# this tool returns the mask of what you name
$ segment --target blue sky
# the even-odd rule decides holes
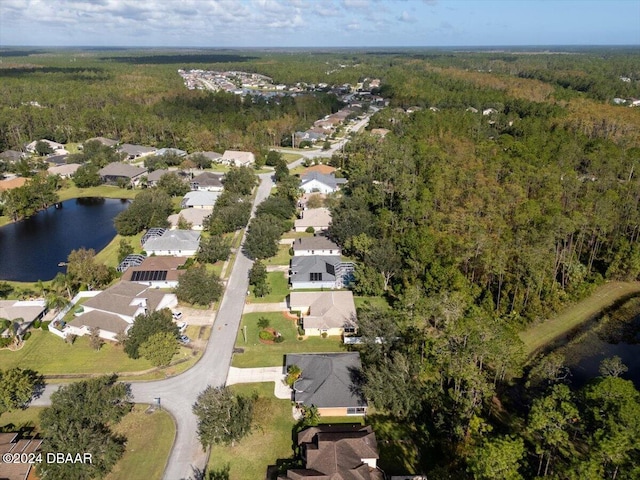
[[[0,45],[75,46],[248,47],[339,47],[460,46],[557,45],[640,45],[640,0],[317,0],[0,0]]]

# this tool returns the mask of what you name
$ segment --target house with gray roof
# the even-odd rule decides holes
[[[202,191],[191,191],[185,195],[181,203],[182,209],[189,208],[212,209],[221,193],[222,192]]]
[[[147,185],[150,186],[156,186],[161,177],[165,174],[170,173],[168,169],[158,169],[147,173]]]
[[[145,156],[150,155],[156,152],[156,148],[139,145],[125,143],[118,147],[118,151],[122,152],[126,154],[129,160],[134,160]]]
[[[303,237],[295,239],[292,246],[294,256],[302,256],[319,255],[326,256],[341,255],[341,251],[339,246],[328,238],[321,235],[315,235],[312,237]]]
[[[96,141],[103,145],[104,146],[113,147],[117,145],[119,141],[103,137],[94,137],[88,139],[84,142],[85,144],[89,142]]]
[[[11,163],[15,162],[20,160],[26,156],[23,152],[21,152],[14,150],[7,150],[0,153],[0,159],[4,160]]]
[[[65,164],[53,166],[48,168],[47,171],[50,175],[58,175],[62,178],[70,178],[78,169],[81,165],[77,163],[68,163],[70,164]]]
[[[331,336],[340,336],[346,333],[357,333],[357,322],[356,309],[352,291],[343,291],[315,292],[291,292],[289,296],[289,307],[291,312],[298,312],[301,324],[307,336],[319,336],[324,334]]]
[[[295,255],[291,258],[290,265],[290,272],[289,281],[291,289],[338,289],[343,288],[352,282],[353,276],[354,266],[352,262],[343,262],[339,255],[328,256],[316,255]]]
[[[153,155],[157,156],[174,155],[180,157],[185,157],[187,154],[187,152],[183,150],[175,148],[162,148],[160,149],[155,151]]]
[[[147,173],[147,169],[143,167],[139,167],[125,163],[119,162],[113,162],[100,169],[98,172],[104,182],[111,184],[116,184],[120,181],[125,181],[133,185],[138,184],[143,176]]]
[[[222,154],[219,153],[214,151],[207,151],[203,152],[195,152],[189,155],[188,157],[190,157],[194,155],[202,155],[210,160],[215,163],[220,163],[222,158]]]
[[[64,327],[63,332],[65,336],[71,334],[80,336],[88,334],[92,327],[100,328],[100,337],[110,340],[115,340],[118,333],[127,331],[133,323],[136,316],[175,306],[178,302],[175,294],[166,292],[150,286],[128,281],[121,281],[87,300],[82,306],[82,313],[76,317]]]
[[[307,406],[314,405],[321,416],[365,415],[368,405],[361,391],[362,367],[359,353],[354,352],[346,353],[287,354],[283,371],[286,374],[290,366],[295,365],[300,368],[301,374],[293,386],[292,399],[295,403]]]
[[[336,192],[342,184],[346,183],[346,179],[342,178],[337,178],[332,174],[328,175],[315,171],[311,171],[301,177],[301,183],[300,188],[306,193],[317,192],[327,194]]]
[[[186,257],[195,255],[199,247],[201,232],[186,230],[167,230],[161,236],[151,237],[142,245],[148,256],[155,255],[162,255]]]
[[[304,464],[304,468],[289,469],[284,476],[279,476],[277,480],[384,480],[384,473],[376,467],[379,457],[376,438],[375,434],[371,426],[363,426],[359,424],[343,424],[341,425],[322,425],[305,429],[298,433],[296,442],[300,450]]]
[[[210,172],[204,172],[191,179],[190,184],[192,190],[197,191],[203,191],[220,192],[223,190],[222,175],[217,174]]]

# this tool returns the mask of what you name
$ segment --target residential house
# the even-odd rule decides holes
[[[317,172],[324,175],[329,175],[333,174],[336,170],[336,168],[329,165],[323,164],[317,164],[306,168],[302,176],[304,176],[308,174],[313,172]]]
[[[179,228],[180,217],[181,218],[188,223],[191,224],[191,230],[201,231],[204,230],[204,225],[205,221],[212,213],[214,209],[198,208],[187,208],[182,210],[177,214],[173,214],[168,217],[168,221],[169,221],[173,230]]]
[[[306,256],[319,255],[326,256],[341,255],[341,250],[339,246],[328,238],[321,235],[316,235],[312,237],[303,237],[294,240],[292,247],[294,256]]]
[[[186,270],[179,269],[184,265],[186,258],[182,257],[166,256],[152,256],[144,259],[140,265],[128,268],[122,276],[122,280],[134,282],[156,288],[173,288],[177,287],[179,278]]]
[[[136,316],[145,314],[177,305],[177,299],[175,294],[165,292],[150,286],[128,281],[121,281],[87,300],[82,306],[83,313],[77,316],[65,326],[63,332],[65,336],[71,334],[82,336],[88,334],[93,327],[99,328],[101,337],[110,340],[115,340],[118,333],[127,331],[133,323]]]
[[[147,173],[147,169],[143,167],[139,167],[121,162],[114,162],[108,164],[97,172],[105,183],[116,184],[121,181],[127,182],[132,185],[137,185],[145,174]]]
[[[300,210],[300,218],[296,219],[294,223],[294,228],[295,232],[304,232],[310,227],[314,229],[314,232],[321,232],[326,230],[331,224],[331,214],[328,208],[320,207],[322,208],[306,209]]]
[[[67,161],[68,154],[61,154],[57,155],[51,155],[46,158],[46,161],[50,164],[54,165],[55,166],[65,165]]]
[[[301,324],[305,331],[305,335],[318,336],[325,334],[331,336],[338,336],[346,333],[351,334],[357,332],[357,324],[356,309],[352,291],[331,291],[329,292],[291,292],[289,296],[289,307],[292,312],[299,312]]]
[[[118,141],[103,137],[94,137],[89,139],[85,140],[85,144],[92,141],[96,141],[103,145],[103,146],[114,147],[118,144]]]
[[[306,193],[310,193],[317,192],[327,194],[334,193],[339,189],[339,185],[346,183],[346,179],[342,178],[335,178],[334,174],[328,175],[313,171],[302,176],[300,188]]]
[[[171,172],[167,169],[158,169],[151,172],[148,172],[146,176],[147,178],[147,185],[151,187],[157,186],[158,183],[161,177],[165,174],[166,174]]]
[[[159,156],[172,155],[180,157],[185,157],[187,156],[187,152],[183,150],[175,148],[163,148],[156,150],[154,153],[155,156]]]
[[[24,186],[28,178],[22,177],[14,177],[12,178],[8,178],[0,181],[0,192]]]
[[[37,459],[39,455],[43,455],[40,451],[43,440],[36,438],[22,438],[22,432],[10,432],[6,433],[0,433],[0,456],[9,455],[9,458],[28,459]],[[6,460],[0,463],[0,478],[3,480],[31,480],[37,478],[31,471],[34,462],[25,461],[13,463]]]
[[[192,154],[188,156],[190,157],[194,155],[202,155],[210,160],[215,163],[221,163],[222,158],[222,154],[212,151],[206,151],[204,152],[198,152],[192,153]]]
[[[213,172],[204,172],[191,179],[190,184],[192,190],[219,192],[223,191],[222,175],[211,173]]]
[[[221,193],[220,192],[206,191],[190,191],[183,198],[181,205],[182,209],[189,208],[212,209]]]
[[[43,318],[47,311],[45,300],[40,299],[38,300],[0,300],[0,319],[5,319],[10,320],[13,324],[17,324],[16,327],[9,327],[7,331],[2,332],[2,336],[7,337],[14,333],[21,335],[27,330],[32,323],[39,319]],[[9,330],[14,328],[13,333]]]
[[[319,415],[328,416],[366,415],[368,405],[360,389],[362,374],[362,367],[359,353],[355,352],[343,353],[287,354],[283,373],[287,373],[289,367],[295,365],[300,368],[301,374],[293,386],[292,401],[300,405],[317,407]]]
[[[255,164],[255,155],[251,152],[230,150],[226,150],[222,156],[221,163],[230,165],[235,166],[249,166]]]
[[[122,260],[116,268],[116,271],[121,272],[125,272],[129,268],[141,265],[143,261],[148,257],[140,254],[129,254]]]
[[[133,160],[141,158],[145,156],[153,154],[156,150],[156,148],[126,143],[118,146],[118,151],[122,152],[126,154],[128,160]]]
[[[320,133],[308,130],[306,131],[295,131],[295,137],[296,145],[303,141],[308,141],[312,143],[315,143],[319,141],[323,141],[327,138],[326,133]]]
[[[194,256],[199,248],[200,238],[200,233],[195,231],[187,230],[167,230],[160,236],[150,238],[144,243],[143,247],[149,256],[154,255],[165,255],[183,257]]]
[[[354,266],[352,262],[343,262],[339,255],[330,256],[308,255],[292,257],[290,264],[290,272],[289,281],[291,289],[340,289],[351,283],[353,279]]]
[[[25,153],[13,150],[6,150],[0,153],[0,160],[3,160],[10,163],[13,163],[18,161],[25,157]]]
[[[62,178],[70,178],[77,170],[81,165],[77,163],[69,163],[71,164],[66,164],[55,166],[49,167],[47,171],[50,175],[58,175]]]
[[[363,426],[359,424],[339,424],[337,425],[322,425],[302,430],[297,436],[297,442],[304,464],[304,468],[295,468],[287,470],[286,476],[278,476],[278,480],[372,480],[384,480],[384,473],[376,467],[379,458],[376,437],[371,426]]]
[[[62,154],[66,154],[70,153],[64,148],[64,145],[57,142],[46,139],[38,140],[33,141],[26,145],[25,150],[29,153],[33,154],[36,153],[36,146],[38,142],[43,142],[49,145],[53,152],[53,153],[58,155]]]

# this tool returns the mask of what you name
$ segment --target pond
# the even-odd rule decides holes
[[[640,296],[627,301],[614,311],[608,312],[606,316],[576,338],[569,344],[559,350],[565,357],[565,362],[571,371],[571,382],[573,386],[579,388],[595,377],[600,376],[599,367],[602,360],[615,356],[619,357],[629,370],[620,377],[633,381],[637,389],[640,389]]]
[[[57,266],[61,262],[65,262],[71,250],[81,248],[92,248],[97,252],[104,248],[116,235],[113,220],[116,215],[128,207],[130,201],[126,200],[89,197],[68,200],[40,212],[31,218],[0,227],[0,280],[27,281],[50,280],[59,272],[65,272],[64,268]]]

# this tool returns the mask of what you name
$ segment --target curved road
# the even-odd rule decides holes
[[[130,382],[134,402],[154,404],[158,397],[162,407],[173,415],[177,431],[173,447],[163,476],[164,480],[200,479],[208,461],[208,452],[204,451],[198,440],[197,431],[197,418],[192,412],[192,407],[199,393],[209,385],[220,386],[225,384],[231,363],[232,354],[243,311],[248,284],[248,273],[253,263],[239,248],[219,309],[212,327],[211,335],[204,352],[197,364],[180,375],[165,380],[146,382]],[[347,137],[335,143],[328,151],[298,151],[303,157],[289,165],[290,169],[300,164],[304,158],[330,157],[348,141]],[[252,215],[258,204],[268,197],[274,184],[271,173],[259,175],[261,181],[254,201]],[[50,395],[61,385],[47,385],[42,395],[30,404],[36,406],[45,406],[50,404]],[[348,131],[358,131],[368,123],[368,117],[349,127]]]

